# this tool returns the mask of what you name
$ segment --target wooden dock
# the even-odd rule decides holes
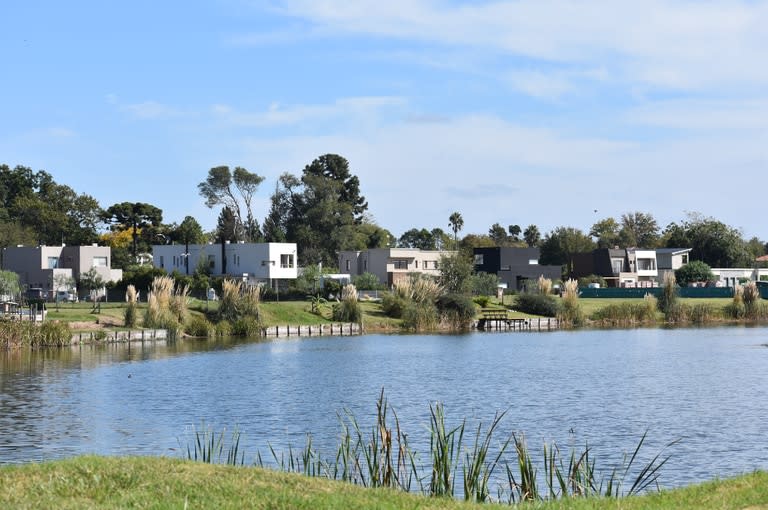
[[[476,321],[476,329],[483,331],[551,331],[559,329],[559,321],[555,318],[516,318],[510,317],[508,310],[496,309],[483,309],[481,318]]]

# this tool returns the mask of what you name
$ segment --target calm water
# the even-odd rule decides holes
[[[647,455],[653,455],[668,442],[679,439],[661,476],[663,486],[674,486],[768,468],[768,328],[714,328],[673,330],[655,329],[542,333],[472,334],[457,336],[362,336],[244,342],[187,341],[168,344],[86,347],[56,351],[0,353],[0,463],[35,461],[91,453],[114,455],[140,454],[181,456],[180,445],[186,447],[189,431],[203,421],[218,428],[238,425],[245,434],[244,445],[250,463],[258,450],[267,457],[269,443],[279,451],[302,445],[309,431],[322,454],[333,455],[340,433],[338,414],[348,408],[367,429],[374,423],[376,399],[383,387],[417,451],[427,454],[429,403],[443,401],[449,420],[490,421],[496,411],[508,410],[501,432],[523,432],[538,456],[542,442],[555,440],[562,447],[590,442],[601,466],[617,462],[648,429]]]

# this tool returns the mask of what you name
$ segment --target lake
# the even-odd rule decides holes
[[[523,431],[535,457],[540,457],[542,443],[554,441],[566,452],[570,446],[592,445],[599,467],[616,465],[624,453],[630,453],[647,430],[646,457],[653,456],[670,441],[681,440],[666,451],[672,455],[659,480],[665,488],[768,468],[768,327],[720,327],[701,329],[654,329],[563,331],[543,333],[473,333],[462,335],[379,335],[265,340],[188,340],[176,342],[74,347],[67,349],[0,353],[0,464],[63,458],[82,454],[183,456],[192,430],[204,422],[218,430],[238,426],[244,435],[241,445],[250,464],[258,451],[267,459],[270,444],[278,451],[303,446],[307,432],[325,457],[333,456],[340,437],[339,415],[348,409],[367,430],[375,424],[376,401],[383,387],[416,451],[428,455],[430,404],[442,402],[451,425],[465,418],[473,426],[490,423],[496,411],[507,411],[497,438]]]

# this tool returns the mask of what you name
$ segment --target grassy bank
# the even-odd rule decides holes
[[[80,457],[67,460],[5,467],[0,468],[0,508],[172,508],[177,509],[217,508],[364,509],[375,508],[402,509],[431,508],[454,509],[511,508],[506,505],[468,504],[444,498],[428,498],[385,489],[366,489],[343,483],[250,467],[236,467],[206,464],[167,458],[139,457]],[[713,482],[658,494],[620,499],[572,499],[522,505],[521,508],[554,509],[692,509],[768,509],[768,473],[755,473],[730,480]]]

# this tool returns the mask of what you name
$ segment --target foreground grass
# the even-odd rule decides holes
[[[506,505],[474,505],[444,498],[428,498],[385,489],[366,489],[353,485],[250,467],[236,467],[206,464],[175,459],[148,457],[95,457],[91,456],[51,462],[0,467],[0,508],[75,508],[79,509],[100,508],[260,508],[327,509],[333,508],[428,509],[433,508],[452,509],[511,508]],[[552,509],[684,509],[731,509],[768,510],[768,473],[755,473],[731,480],[714,482],[648,496],[619,499],[573,499],[521,505],[521,508]]]

